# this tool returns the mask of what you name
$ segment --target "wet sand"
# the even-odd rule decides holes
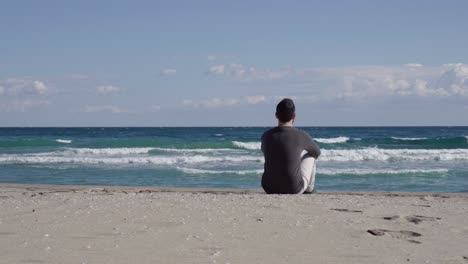
[[[406,193],[354,193],[320,192],[309,195],[269,195],[253,190],[194,189],[131,187],[24,185],[0,184],[0,263],[468,263],[468,194]]]

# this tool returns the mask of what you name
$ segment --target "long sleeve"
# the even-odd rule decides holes
[[[306,133],[304,133],[305,135],[305,140],[304,138],[305,143],[305,147],[304,149],[312,156],[316,159],[321,155],[321,151],[319,146],[314,141],[310,135]]]

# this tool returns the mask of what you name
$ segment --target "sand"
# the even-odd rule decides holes
[[[0,187],[0,263],[468,263],[468,194],[394,193],[318,193],[310,195],[267,195],[257,191],[241,190],[187,189],[82,186],[9,185],[3,183]]]

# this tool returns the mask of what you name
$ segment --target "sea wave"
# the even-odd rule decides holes
[[[21,155],[4,155],[0,157],[0,163],[17,164],[34,164],[67,163],[90,164],[144,164],[167,165],[196,164],[205,163],[219,163],[226,162],[230,163],[257,162],[261,162],[263,158],[251,156],[222,156],[218,157],[198,155],[192,156],[158,156],[136,157],[98,157],[76,156],[77,157],[69,156],[49,156],[27,155],[29,156]]]
[[[264,158],[261,154],[239,149],[177,149],[155,148],[103,148],[99,149],[83,148],[66,148],[49,152],[4,154],[0,154],[0,162],[5,163],[88,163],[96,164],[99,163],[144,163],[165,164],[192,163],[209,162],[213,163],[220,162],[264,162]],[[373,161],[386,162],[409,161],[468,161],[468,149],[392,149],[370,148],[348,149],[326,149],[322,148],[322,154],[318,160],[322,162],[340,162]]]
[[[257,150],[261,149],[261,142],[246,142],[232,141],[232,144],[237,147],[246,149],[251,150]]]
[[[0,147],[13,148],[20,147],[38,147],[59,146],[63,144],[64,143],[59,142],[56,140],[37,138],[26,139],[22,138],[23,139],[16,139],[0,140]]]
[[[162,152],[185,153],[222,153],[220,152],[229,153],[235,153],[242,152],[242,150],[233,149],[225,148],[203,148],[199,149],[171,148],[149,147],[147,148],[67,148],[64,152],[74,153],[80,155],[107,155],[116,156],[142,154],[150,154],[154,152]],[[60,153],[60,151],[56,151],[58,152],[53,153]]]
[[[397,137],[391,137],[392,139],[399,140],[415,141],[418,140],[426,140],[429,138],[413,138]]]
[[[344,169],[322,168],[317,169],[317,174],[322,175],[341,175],[345,174],[350,175],[362,175],[385,174],[418,174],[441,173],[447,173],[449,170],[445,168],[427,169],[387,169]],[[261,174],[265,171],[263,169],[251,170],[211,170],[190,168],[178,167],[176,169],[189,174],[233,174],[238,175],[257,174]]]
[[[184,149],[172,148],[153,148],[153,150],[155,150],[163,152],[167,152],[184,153],[210,153],[229,152],[234,153],[238,152],[242,152],[242,150],[225,148],[210,148],[192,149],[188,149],[182,148]],[[151,152],[152,151],[148,152],[151,153]]]
[[[120,155],[141,154],[145,154],[149,153],[149,151],[157,149],[155,148],[66,148],[65,150],[70,153],[74,153],[80,155]]]
[[[394,137],[377,139],[371,138],[364,139],[360,138],[351,138],[343,136],[338,137],[330,138],[314,138],[314,140],[320,143],[325,144],[330,144],[347,143],[351,141],[359,142],[358,144],[366,146],[373,145],[377,146],[382,145],[388,146],[390,142],[393,146],[397,146],[401,144],[415,146],[427,147],[436,149],[445,147],[449,148],[454,147],[462,147],[466,146],[467,140],[466,142],[467,137],[442,138],[438,139],[423,138],[409,137],[406,138],[402,137]],[[261,142],[246,142],[232,141],[232,143],[235,147],[242,148],[250,150],[261,150]]]
[[[58,139],[54,140],[59,143],[68,144],[72,143],[72,140]]]
[[[329,138],[314,138],[315,141],[322,143],[328,144],[343,143],[347,142],[350,138],[349,137],[339,136],[341,137]]]
[[[344,174],[355,175],[362,175],[383,174],[418,174],[441,173],[446,173],[450,170],[444,168],[432,169],[399,169],[401,170],[395,169],[330,169],[320,169],[316,172],[319,174],[328,175],[340,175]]]
[[[462,160],[468,160],[468,149],[391,149],[369,148],[364,148],[362,149],[342,149],[338,150],[328,149],[322,149],[322,155],[318,158],[323,161],[345,161],[343,162],[352,161],[395,161],[406,160],[415,161],[430,160],[439,161]]]
[[[263,169],[251,170],[211,170],[201,169],[189,168],[177,167],[177,169],[185,173],[192,174],[234,174],[238,175],[255,174],[261,174],[263,173]]]

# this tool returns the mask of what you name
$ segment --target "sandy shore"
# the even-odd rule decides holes
[[[266,195],[257,191],[235,190],[147,188],[71,186],[11,185],[2,184],[0,188],[0,263],[468,263],[468,194],[392,193],[319,193],[311,195]]]

